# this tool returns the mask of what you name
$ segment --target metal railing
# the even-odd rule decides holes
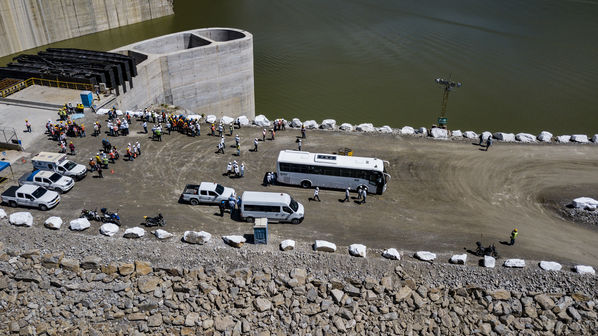
[[[93,91],[93,85],[88,83],[82,83],[68,82],[56,80],[35,78],[30,78],[20,82],[1,90],[0,91],[0,97],[4,98],[10,95],[26,88],[33,85],[39,85],[52,87],[73,89],[80,90],[84,90]]]

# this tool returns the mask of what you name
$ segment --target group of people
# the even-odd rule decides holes
[[[231,177],[243,177],[245,172],[245,163],[243,162],[239,165],[236,160],[232,162],[228,162],[225,175]]]
[[[121,119],[117,117],[112,119],[108,120],[107,124],[107,128],[110,136],[118,136],[120,135],[125,136],[129,134],[130,115],[127,113],[128,118],[126,117]],[[95,132],[95,127],[94,130]],[[98,130],[99,132],[99,127]]]
[[[368,189],[367,186],[360,186],[356,188],[357,196],[356,203],[362,204],[366,203],[367,193]],[[313,195],[312,198],[309,199],[309,201],[313,200],[316,201],[321,202],[321,200],[319,196],[319,191],[320,191],[319,187],[315,187]],[[352,188],[348,187],[345,190],[345,197],[342,201],[343,203],[346,202],[350,201],[350,195],[351,189]]]
[[[240,209],[241,203],[241,198],[236,196],[237,195],[233,193],[228,199],[229,200],[222,200],[219,204],[220,216],[223,217],[226,210],[228,208],[232,218],[235,214],[235,210]]]

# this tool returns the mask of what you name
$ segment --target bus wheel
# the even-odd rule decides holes
[[[256,220],[252,217],[247,217],[246,220],[248,223],[254,223],[255,221]]]
[[[311,182],[307,180],[305,180],[301,182],[301,187],[306,188],[306,189],[311,187]]]
[[[296,218],[294,219],[292,219],[291,223],[294,224],[300,224],[301,222],[301,220]]]

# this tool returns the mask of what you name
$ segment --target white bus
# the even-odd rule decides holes
[[[391,177],[386,171],[384,163],[388,161],[372,158],[326,154],[289,150],[284,150],[279,153],[277,164],[277,182],[286,184],[299,185],[305,188],[316,187],[343,189],[350,187],[353,191],[360,187],[367,187],[368,192],[380,194],[384,192]]]

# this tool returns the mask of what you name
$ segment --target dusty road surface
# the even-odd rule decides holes
[[[218,139],[207,135],[207,126],[203,123],[201,137],[190,137],[176,133],[164,136],[162,142],[152,141],[142,130],[140,122],[134,122],[129,137],[108,137],[123,153],[127,143],[140,141],[143,155],[131,162],[121,159],[104,171],[104,180],[89,175],[64,196],[57,208],[46,212],[31,210],[39,223],[52,214],[68,220],[78,217],[82,208],[101,208],[118,209],[124,228],[140,225],[144,215],[163,213],[167,221],[167,230],[178,233],[188,230],[205,230],[215,235],[252,233],[251,224],[220,217],[216,206],[182,204],[177,201],[186,183],[213,181],[235,188],[238,195],[247,190],[287,192],[305,206],[306,218],[302,224],[271,224],[268,229],[276,236],[308,242],[318,239],[326,239],[341,245],[362,243],[372,248],[397,248],[403,250],[425,250],[449,253],[463,253],[464,248],[474,248],[476,240],[487,244],[495,242],[502,257],[516,257],[595,265],[598,258],[598,227],[565,221],[553,208],[577,196],[598,197],[598,145],[536,144],[532,145],[499,143],[486,152],[468,141],[437,141],[413,137],[379,134],[368,135],[325,131],[309,131],[302,150],[332,154],[342,147],[351,147],[355,155],[374,157],[390,161],[392,179],[385,194],[369,196],[367,204],[341,203],[344,191],[324,190],[320,192],[321,202],[308,202],[314,191],[288,186],[261,186],[264,172],[274,170],[278,151],[285,149],[296,149],[297,130],[278,131],[276,140],[260,142],[258,153],[249,152],[254,137],[261,137],[261,129],[252,127],[235,130],[241,137],[242,156],[234,157],[234,137],[226,136],[226,154],[215,154]],[[73,139],[78,151],[71,159],[84,164],[100,149],[101,137],[92,137],[89,130],[87,138]],[[236,179],[223,176],[227,162],[232,160],[243,161],[248,165],[245,177]],[[32,153],[44,150],[56,151],[56,144],[43,137]],[[501,245],[515,226],[521,232],[515,246]],[[32,169],[29,159],[15,163],[15,177]],[[94,223],[87,234],[98,235],[99,223]],[[87,116],[85,122],[89,129],[96,116]],[[4,206],[9,213],[16,211]],[[142,239],[156,239],[150,235]]]

